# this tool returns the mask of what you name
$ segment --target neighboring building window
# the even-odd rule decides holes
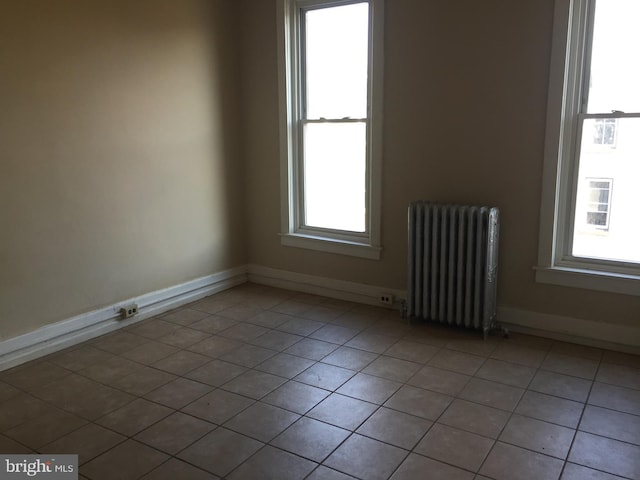
[[[381,122],[382,24],[383,5],[381,0],[280,0],[280,81],[283,206],[282,244],[379,259]]]
[[[611,201],[612,179],[588,179],[588,200],[586,216],[586,224],[601,230],[608,230],[609,226],[610,205]]]
[[[594,128],[593,143],[597,145],[615,146],[616,131],[617,119],[604,119],[600,118],[594,120]]]
[[[539,263],[536,276],[538,281],[640,295],[640,218],[637,213],[640,196],[640,67],[636,60],[640,37],[640,0],[556,0],[549,94],[539,253]],[[611,195],[614,182],[616,186],[615,222],[611,222]]]

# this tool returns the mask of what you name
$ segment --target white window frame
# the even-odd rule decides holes
[[[383,20],[384,0],[278,0],[278,50],[281,180],[281,241],[282,245],[309,249],[379,260],[382,250],[380,242],[382,143]],[[304,7],[349,5],[355,3],[369,3],[369,68],[366,170],[366,231],[362,233],[310,227],[302,225],[302,180],[298,165],[302,160],[298,154],[298,138],[300,86],[299,67],[299,9]]]
[[[584,118],[619,118],[638,116],[619,112],[608,114],[580,114],[583,100],[583,72],[586,68],[585,62],[587,39],[593,24],[593,0],[555,0],[553,39],[550,70],[540,221],[538,264],[535,268],[537,282],[640,296],[640,264],[574,257],[570,254],[573,235],[575,207],[578,178],[578,160],[576,152],[582,134],[578,114]]]

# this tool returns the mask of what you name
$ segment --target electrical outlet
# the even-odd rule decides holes
[[[134,316],[138,314],[138,308],[137,304],[132,304],[121,307],[120,312],[122,320],[123,319],[127,319]]]
[[[382,293],[379,297],[379,302],[382,304],[389,305],[393,305],[394,301],[394,296],[391,294],[386,293]]]

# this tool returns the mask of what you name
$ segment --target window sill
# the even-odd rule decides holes
[[[357,257],[376,260],[380,259],[382,248],[367,244],[329,238],[302,234],[291,233],[281,234],[281,245],[307,249]]]
[[[613,293],[640,296],[640,276],[625,274],[556,266],[552,267],[539,267],[534,267],[536,271],[536,282],[586,289],[602,291]]]

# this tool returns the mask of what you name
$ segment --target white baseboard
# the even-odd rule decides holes
[[[390,294],[400,301],[406,297],[405,291],[391,289],[384,287],[369,285],[317,276],[286,271],[252,264],[248,266],[248,277],[250,282],[296,291],[365,304],[386,307],[378,301],[381,294]]]
[[[506,307],[498,307],[498,320],[500,325],[510,330],[569,342],[632,353],[640,353],[640,328],[615,324],[597,322]],[[392,293],[399,303],[406,298],[406,291],[337,280],[254,265],[249,265],[248,270],[249,281],[256,283],[339,299],[373,305],[379,305],[378,298],[381,293]]]
[[[498,307],[498,320],[501,326],[514,331],[580,344],[630,353],[640,354],[640,328],[631,326],[585,320],[564,316],[529,311],[506,307]]]
[[[65,348],[134,323],[157,315],[212,294],[222,291],[247,281],[247,266],[241,266],[136,297],[124,300],[113,305],[79,315],[0,342],[0,371]],[[136,302],[139,312],[136,316],[124,321],[120,319],[120,306]]]

